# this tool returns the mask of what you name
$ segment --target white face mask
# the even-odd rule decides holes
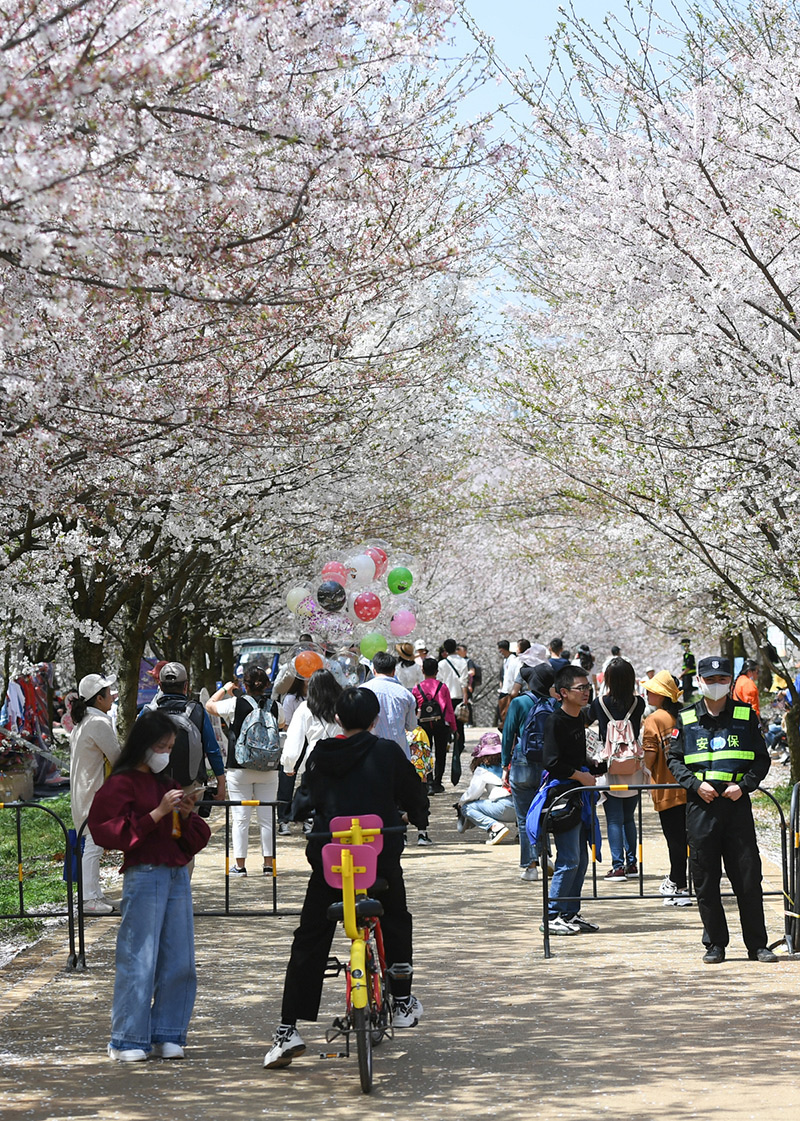
[[[708,683],[700,677],[699,682],[699,691],[705,696],[714,701],[721,699],[727,695],[730,689],[730,683]]]
[[[168,766],[170,759],[170,752],[155,752],[149,748],[145,756],[145,762],[153,773],[158,773],[164,770]]]

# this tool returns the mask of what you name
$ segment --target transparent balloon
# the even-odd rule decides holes
[[[364,588],[375,579],[376,569],[374,559],[365,553],[359,553],[349,558],[347,563],[349,571],[348,582],[348,588]]]
[[[286,603],[289,611],[295,614],[303,600],[311,596],[312,590],[310,586],[306,584],[299,584],[291,588],[286,595]]]
[[[412,633],[416,627],[417,623],[416,615],[411,610],[401,610],[393,615],[390,625],[390,629],[393,636],[398,637],[404,637]]]
[[[413,576],[410,570],[403,566],[396,566],[389,571],[387,575],[387,585],[391,593],[395,595],[401,594],[407,592],[411,587],[413,583]]]
[[[332,559],[325,562],[321,568],[321,575],[325,581],[331,580],[335,581],[345,587],[349,575],[347,566],[343,561],[336,559]]]
[[[323,648],[315,643],[302,643],[291,648],[288,655],[294,674],[299,677],[306,679],[310,678],[315,671],[324,668],[325,661]]]

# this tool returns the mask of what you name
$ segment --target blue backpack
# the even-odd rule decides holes
[[[549,696],[548,698],[538,698],[529,712],[521,731],[517,747],[527,758],[529,765],[534,766],[541,766],[543,759],[543,738],[544,726],[548,716],[557,708],[559,702]]]

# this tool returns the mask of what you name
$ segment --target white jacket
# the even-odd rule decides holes
[[[313,715],[305,700],[295,709],[288,727],[281,757],[281,764],[286,772],[295,772],[299,777],[303,774],[308,757],[316,743],[320,740],[338,735],[342,730],[336,723],[323,721]],[[298,762],[307,740],[308,747],[298,767]]]
[[[75,828],[79,829],[87,817],[95,794],[105,780],[107,764],[112,767],[120,755],[120,749],[110,716],[90,705],[81,723],[75,726],[70,734],[70,778],[72,815]]]
[[[461,797],[460,801],[462,805],[468,802],[484,799],[491,801],[496,801],[506,797],[511,798],[511,794],[503,784],[502,777],[497,775],[489,768],[479,765],[473,773],[468,787]]]

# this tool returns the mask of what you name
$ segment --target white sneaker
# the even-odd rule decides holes
[[[578,924],[564,918],[560,915],[549,920],[549,933],[552,935],[562,935],[566,936],[573,935],[577,935],[581,933],[581,929]],[[544,924],[541,924],[539,929],[544,934]]]
[[[663,902],[665,906],[669,906],[684,907],[693,905],[693,901],[689,894],[688,890],[676,888],[673,895],[664,898]]]
[[[501,844],[510,835],[510,828],[506,825],[498,824],[489,831],[489,836],[485,843],[488,845],[494,845]]]
[[[674,896],[678,889],[676,884],[671,880],[669,876],[666,876],[659,887],[659,894],[666,897]]]
[[[110,1043],[107,1048],[108,1057],[116,1061],[125,1062],[135,1062],[146,1061],[148,1058],[148,1053],[142,1049],[130,1049],[120,1050],[113,1048]]]
[[[583,918],[579,912],[568,920],[569,924],[578,926],[580,933],[591,933],[599,931],[600,929],[599,925]]]
[[[539,870],[537,865],[531,865],[522,869],[520,873],[520,879],[524,881],[537,881],[539,877]]]
[[[83,914],[88,915],[109,915],[113,913],[115,909],[113,905],[101,899],[85,899],[83,903]]]
[[[263,1066],[268,1069],[277,1069],[286,1067],[292,1062],[293,1058],[304,1053],[306,1049],[306,1045],[299,1033],[295,1025],[288,1025],[280,1024],[276,1030],[272,1047],[265,1056]]]
[[[416,1026],[424,1011],[421,1003],[415,996],[411,995],[405,998],[398,998],[394,999],[392,1022],[393,1028],[404,1028]]]
[[[183,1047],[173,1042],[166,1041],[159,1043],[153,1043],[151,1052],[154,1057],[158,1057],[166,1059],[181,1059],[185,1058],[185,1052]]]

